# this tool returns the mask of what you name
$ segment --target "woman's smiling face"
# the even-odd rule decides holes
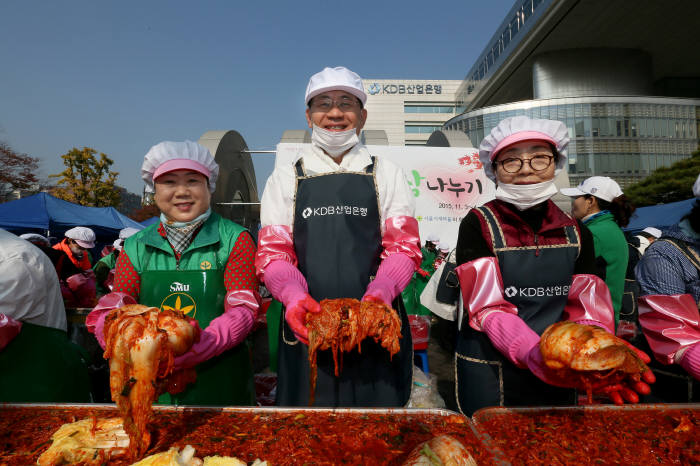
[[[164,174],[154,180],[155,190],[154,199],[158,207],[168,220],[179,222],[189,222],[204,213],[209,209],[211,198],[207,178],[200,173],[190,170],[175,170]]]

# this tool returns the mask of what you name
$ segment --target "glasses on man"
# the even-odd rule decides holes
[[[554,157],[553,155],[545,154],[537,154],[528,159],[512,158],[505,159],[497,162],[501,165],[504,171],[508,173],[516,173],[520,171],[525,163],[527,162],[533,171],[542,171],[548,168],[551,164]]]
[[[323,96],[314,98],[311,102],[311,111],[328,112],[335,106],[342,112],[346,112],[359,110],[360,104],[356,98],[348,97],[342,97],[338,99],[333,99],[329,97]]]

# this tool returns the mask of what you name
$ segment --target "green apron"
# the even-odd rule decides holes
[[[169,308],[181,310],[189,317],[197,320],[201,328],[205,329],[214,318],[222,314],[226,290],[224,285],[223,270],[181,271],[157,271],[145,270],[141,275],[141,290],[139,300],[141,304],[164,309]],[[246,341],[218,356],[196,366],[197,380],[183,392],[175,395],[164,393],[157,402],[167,404],[224,406],[233,405],[250,406],[255,404],[250,344]]]
[[[91,402],[90,382],[86,360],[86,356],[80,348],[69,340],[66,331],[23,322],[20,333],[0,352],[0,402],[42,402],[46,403],[69,402]]]
[[[281,302],[273,299],[268,307],[266,314],[267,329],[268,333],[269,353],[269,367],[272,372],[277,372],[278,350],[280,323],[281,316],[283,307]]]

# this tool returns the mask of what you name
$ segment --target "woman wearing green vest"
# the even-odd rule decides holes
[[[621,227],[627,226],[635,207],[629,202],[618,184],[611,177],[595,176],[586,179],[575,188],[569,188],[561,189],[562,194],[572,197],[572,214],[586,225],[593,235],[596,260],[597,265],[604,270],[604,280],[610,291],[614,309],[615,325],[617,329],[624,290],[625,280],[629,254],[627,242]]]
[[[90,381],[84,351],[69,340],[67,332],[67,320],[58,277],[49,257],[32,244],[0,228],[0,262],[2,269],[0,276],[0,402],[91,402]]]
[[[178,395],[163,394],[158,401],[162,403],[205,405],[254,405],[253,375],[249,348],[245,337],[250,333],[260,301],[254,267],[255,246],[250,235],[243,227],[219,216],[210,209],[211,194],[214,190],[219,168],[207,148],[191,141],[179,142],[166,142],[154,146],[146,155],[141,169],[147,190],[154,193],[154,200],[161,212],[160,222],[145,229],[127,239],[117,260],[113,292],[103,297],[85,322],[104,347],[104,320],[109,311],[123,305],[137,302],[162,309],[180,309],[188,317],[194,319],[203,330],[199,341],[185,354],[175,359],[175,370],[196,367],[197,381]]]

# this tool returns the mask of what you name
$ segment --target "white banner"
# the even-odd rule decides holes
[[[415,198],[416,206],[415,216],[419,223],[421,239],[423,243],[428,234],[435,234],[452,249],[456,246],[459,227],[461,220],[472,207],[478,206],[494,198],[495,186],[485,175],[478,157],[478,149],[472,148],[410,146],[366,146],[371,155],[389,159],[403,169],[409,187]],[[291,163],[300,149],[304,144],[289,143],[278,144],[275,165],[282,163]]]

